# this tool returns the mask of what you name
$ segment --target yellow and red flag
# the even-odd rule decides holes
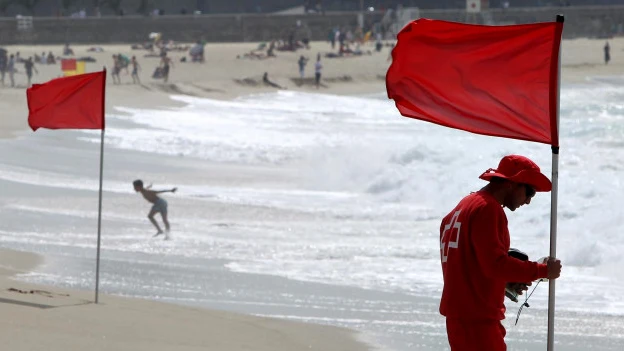
[[[85,73],[86,63],[87,62],[81,61],[74,59],[61,59],[61,69],[63,72],[65,77],[72,76]]]

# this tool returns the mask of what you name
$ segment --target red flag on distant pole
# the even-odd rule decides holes
[[[107,74],[103,71],[55,79],[43,84],[35,84],[27,90],[27,96],[29,112],[28,123],[35,132],[38,128],[59,129],[105,129],[104,106],[105,80]]]
[[[58,129],[101,129],[100,155],[99,196],[97,235],[95,290],[95,303],[98,303],[99,295],[99,279],[101,236],[102,206],[103,166],[105,119],[105,101],[106,69],[100,72],[76,75],[52,80],[43,84],[36,84],[27,89],[27,98],[29,111],[28,122],[34,132],[39,128]]]
[[[75,71],[77,67],[77,60],[75,59],[62,59],[61,62],[61,70],[64,71]]]
[[[559,50],[563,23],[557,22],[503,26],[475,25],[425,19],[419,19],[405,26],[398,35],[398,41],[392,53],[393,62],[387,73],[386,82],[388,97],[395,100],[396,106],[402,115],[474,133],[539,142],[558,146],[558,135],[556,119],[557,109]]]

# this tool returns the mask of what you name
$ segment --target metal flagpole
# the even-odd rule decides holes
[[[102,201],[102,194],[103,172],[103,162],[104,140],[104,128],[101,131],[101,138],[100,161],[100,168],[99,191],[99,196],[98,219],[97,242],[96,267],[96,271],[95,294],[95,303],[98,304],[99,281],[100,259],[101,235],[101,223]]]
[[[559,147],[557,143],[557,146],[552,146],[552,180],[551,203],[551,215],[550,238],[550,248],[549,257],[556,258],[557,221],[558,190],[559,162]],[[555,310],[555,279],[549,279],[548,321],[547,351],[554,351],[554,332]],[[560,109],[560,96],[561,74],[561,43],[560,41],[558,69],[558,78],[556,108],[556,121],[557,135],[559,135]],[[564,23],[564,15],[556,15],[556,22]]]
[[[96,269],[95,290],[95,303],[97,304],[99,300],[99,282],[100,260],[101,234],[102,199],[103,171],[104,144],[105,126],[105,96],[106,74],[106,70],[105,66],[103,70],[104,74],[102,92],[102,123],[101,136],[100,159],[100,167],[99,190],[98,222],[97,235]]]

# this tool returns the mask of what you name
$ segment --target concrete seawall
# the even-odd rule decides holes
[[[323,15],[256,15],[258,14],[147,17],[109,17],[80,19],[68,18],[52,18],[38,17],[32,19],[32,30],[18,30],[17,20],[13,18],[0,19],[0,45],[21,44],[59,44],[67,42],[75,44],[104,43],[133,43],[145,41],[150,32],[163,32],[164,38],[182,42],[191,42],[201,39],[211,42],[243,42],[266,41],[273,39],[285,39],[296,27],[297,20],[301,23],[296,37],[307,37],[313,40],[325,40],[330,28],[337,26],[355,27],[358,23],[358,12],[340,12]],[[495,9],[488,11],[485,15],[469,16],[462,10],[420,10],[420,17],[472,23],[499,24],[525,23],[553,21],[557,14],[565,14],[564,38],[583,37],[607,37],[613,35],[622,34],[624,25],[624,6],[602,6],[600,7],[529,8]],[[379,12],[366,12],[363,18],[366,24],[378,23],[384,15]]]

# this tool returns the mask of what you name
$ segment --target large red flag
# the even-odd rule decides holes
[[[55,79],[43,84],[35,84],[27,90],[27,96],[29,112],[28,122],[33,131],[39,128],[58,129],[105,129],[104,105],[106,71],[98,72]]]
[[[386,82],[388,97],[394,100],[401,115],[480,134],[539,142],[558,146],[557,111],[559,52],[563,23],[558,22],[503,26],[473,25],[426,19],[419,19],[408,24],[398,35],[398,41],[392,53],[393,61],[387,73]]]

